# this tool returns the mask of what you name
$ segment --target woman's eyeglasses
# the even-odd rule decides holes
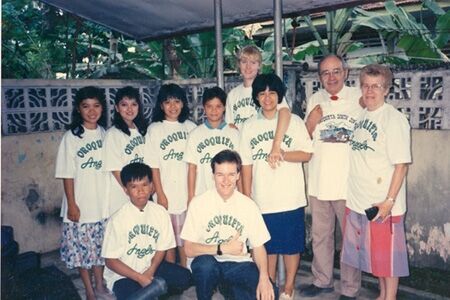
[[[373,91],[380,91],[384,90],[384,85],[377,83],[375,84],[370,85],[368,84],[363,84],[361,85],[361,89],[364,91],[368,91],[369,89]]]

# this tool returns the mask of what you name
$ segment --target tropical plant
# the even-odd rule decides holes
[[[325,55],[333,53],[341,56],[363,47],[363,43],[352,41],[353,34],[363,27],[371,28],[378,33],[382,47],[382,52],[360,58],[356,63],[366,64],[372,62],[388,62],[394,64],[434,62],[439,61],[448,62],[448,57],[440,50],[448,43],[450,36],[450,12],[445,12],[434,0],[423,0],[423,7],[429,9],[438,17],[434,28],[429,29],[402,8],[396,5],[393,0],[386,0],[384,4],[385,12],[370,12],[360,8],[347,8],[325,13],[326,27],[326,39],[322,37],[310,16],[304,16],[293,20],[294,23],[305,23],[316,39],[293,48],[293,59],[299,61],[303,60],[308,56],[320,54]],[[430,32],[435,32],[434,36]]]
[[[214,77],[216,68],[215,57],[215,37],[212,31],[160,41],[135,41],[103,27],[37,1],[29,0],[10,0],[2,3],[2,70],[3,78],[56,78],[57,73],[65,74],[65,78],[112,78],[135,79],[154,78],[163,79],[174,76],[181,78],[206,77]],[[223,30],[224,61],[225,67],[234,69],[234,54],[238,46],[247,43],[244,31],[238,27]]]
[[[435,63],[436,61],[447,62],[450,60],[440,49],[447,44],[450,36],[450,12],[445,13],[433,0],[423,1],[423,7],[429,9],[438,16],[436,24],[431,30],[421,23],[416,21],[416,19],[402,8],[397,6],[393,0],[389,0],[385,2],[386,14],[375,13],[356,8],[357,16],[353,21],[350,32],[354,32],[361,27],[368,27],[378,32],[384,51],[385,52],[371,59],[374,60],[397,63],[402,59],[414,63]],[[399,53],[398,48],[404,50]],[[434,37],[432,32],[435,32]]]
[[[316,40],[305,45],[300,46],[295,53],[294,57],[296,60],[300,60],[304,59],[305,55],[313,53],[316,54],[320,51],[324,56],[332,53],[342,56],[349,52],[362,48],[363,44],[359,42],[352,42],[352,32],[346,31],[350,19],[354,11],[354,8],[346,8],[333,11],[329,11],[325,13],[326,29],[326,39],[322,39],[310,16],[303,16],[298,19],[304,21],[312,32]]]
[[[216,68],[216,52],[215,35],[214,31],[209,31],[176,38],[171,41],[171,47],[174,51],[171,63],[179,76],[183,78],[206,78],[215,76]],[[245,32],[239,28],[229,28],[223,30],[222,35],[224,54],[224,66],[228,68],[234,68],[234,54],[237,48],[243,44],[245,40]]]
[[[53,58],[64,59],[64,51],[60,49],[59,44],[52,43],[47,37],[49,33],[48,28],[48,23],[43,21],[42,16],[46,16],[49,20],[54,20],[56,16],[53,11],[44,10],[40,7],[26,0],[18,0],[2,3],[2,69],[3,77],[12,78],[51,78],[54,73],[51,61]]]

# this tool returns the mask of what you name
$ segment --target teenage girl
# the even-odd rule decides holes
[[[107,190],[107,198],[109,201],[109,208],[110,216],[124,204],[130,201],[128,197],[125,193],[120,178],[120,170],[126,165],[133,162],[144,162],[144,155],[145,137],[147,130],[147,123],[143,115],[143,109],[138,89],[129,86],[117,90],[115,101],[115,107],[113,121],[113,126],[106,132],[105,143],[105,166],[104,170],[110,172]]]
[[[60,250],[62,259],[68,268],[78,268],[83,283],[86,291],[86,299],[105,298],[112,297],[105,288],[103,282],[103,272],[104,260],[101,256],[101,246],[103,241],[104,225],[107,215],[107,203],[104,197],[104,189],[107,178],[101,170],[103,158],[102,146],[105,134],[104,126],[106,125],[106,105],[103,92],[96,87],[88,86],[81,89],[76,93],[74,107],[72,113],[72,121],[63,137],[58,151],[56,163],[56,178],[62,178],[64,187],[64,195],[62,204],[61,215],[63,223],[61,246]],[[95,287],[91,281],[91,270],[93,271]]]
[[[185,149],[188,135],[191,130],[197,126],[194,123],[188,120],[189,114],[189,110],[185,91],[179,86],[175,84],[168,84],[161,87],[157,98],[157,102],[152,114],[152,123],[149,127],[147,135],[147,151],[145,157],[152,170],[153,179],[157,197],[157,202],[168,210],[170,215],[178,249],[181,265],[186,267],[186,257],[183,250],[183,242],[180,237],[180,233],[185,219],[187,207],[188,194],[186,182],[187,182],[187,164],[183,159]],[[166,260],[170,262],[175,262],[176,258],[175,248],[167,251]]]

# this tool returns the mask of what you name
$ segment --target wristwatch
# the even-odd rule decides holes
[[[221,244],[217,244],[217,249],[216,254],[219,256],[221,256],[223,253],[220,246],[221,246]]]

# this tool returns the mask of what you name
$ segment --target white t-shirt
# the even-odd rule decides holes
[[[318,91],[309,99],[307,108],[308,114],[316,105],[320,104],[322,110],[323,116],[313,132],[313,138],[314,154],[308,164],[308,194],[322,200],[338,200],[347,198],[347,184],[348,180],[350,148],[348,144],[355,123],[359,117],[362,111],[359,101],[361,94],[360,89],[343,86],[345,87],[336,95],[340,98],[336,101],[330,100],[330,94],[323,90]]]
[[[148,269],[151,265],[151,260],[157,251],[164,251],[175,247],[175,241],[169,215],[163,207],[150,201],[148,202],[142,212],[135,206],[130,201],[122,206],[116,213],[112,215],[106,226],[102,250],[102,257],[109,258],[118,259],[137,272],[141,273]],[[114,272],[106,267],[104,274],[108,288],[112,290],[114,283],[118,280],[125,277]]]
[[[183,159],[189,133],[196,125],[192,122],[188,120],[182,123],[163,120],[165,121],[152,123],[148,129],[146,137],[146,150],[145,159],[147,164],[154,168],[159,169],[161,180],[163,190],[168,200],[168,211],[172,214],[179,214],[185,211],[187,207],[188,192],[187,189],[187,164]],[[156,200],[156,193],[154,197]]]
[[[229,124],[234,124],[241,130],[244,122],[253,116],[258,112],[258,108],[256,107],[252,98],[252,87],[245,87],[242,83],[231,90],[228,94],[226,102],[225,121]],[[285,107],[289,108],[285,98],[283,98],[282,102],[278,105],[278,109]]]
[[[55,178],[74,179],[74,191],[75,201],[80,210],[80,216],[79,223],[94,223],[108,217],[108,203],[105,197],[105,190],[107,175],[102,171],[103,157],[103,153],[102,149],[105,132],[102,127],[98,126],[95,130],[83,129],[85,130],[81,138],[74,136],[70,130],[65,133],[59,146],[56,162]],[[64,192],[61,210],[61,216],[64,222],[71,222],[67,217],[68,208],[66,196]]]
[[[213,157],[219,152],[223,150],[228,149],[237,151],[239,148],[239,138],[238,130],[232,128],[226,124],[222,129],[216,128],[217,129],[208,128],[204,123],[190,132],[187,145],[185,152],[185,161],[197,165],[195,195],[198,195],[214,187],[214,183],[212,171],[210,163]]]
[[[105,145],[104,149],[105,153],[105,159],[104,170],[109,172],[109,177],[107,189],[108,192],[105,199],[108,199],[110,203],[110,215],[117,211],[121,206],[130,200],[116,179],[112,174],[111,171],[121,171],[124,166],[133,162],[144,162],[145,144],[145,138],[141,135],[137,129],[130,129],[130,137],[114,126],[107,130],[105,140]]]
[[[240,153],[243,165],[253,165],[252,172],[252,197],[258,205],[262,213],[272,213],[293,210],[307,205],[305,194],[305,188],[304,175],[301,163],[282,162],[280,166],[273,170],[266,161],[267,157],[271,150],[277,124],[278,116],[270,120],[265,118],[262,113],[259,113],[250,119],[245,123],[241,134],[240,149]],[[281,148],[286,151],[291,151],[300,150],[309,153],[313,152],[312,143],[304,123],[297,115],[292,115],[289,126],[281,144]]]
[[[239,231],[240,235],[239,240],[247,244],[252,248],[261,246],[270,239],[270,235],[267,229],[261,214],[257,206],[254,201],[237,191],[228,199],[224,201],[214,188],[200,195],[194,197],[189,206],[186,218],[181,235],[182,239],[196,243],[208,245],[215,245],[231,240]],[[249,254],[244,246],[244,251],[245,255],[241,256],[228,255],[214,256],[219,261],[232,261],[239,262],[252,260]]]
[[[395,164],[410,163],[411,159],[410,126],[405,116],[390,104],[384,103],[381,107],[372,112],[364,110],[360,119],[356,124],[350,144],[352,152],[350,158],[349,191],[347,202],[347,207],[360,214],[364,214],[364,210],[376,203],[384,201],[388,195],[388,192],[395,166]],[[391,210],[393,216],[405,214],[406,210],[406,191],[404,181],[397,196],[395,204]]]

